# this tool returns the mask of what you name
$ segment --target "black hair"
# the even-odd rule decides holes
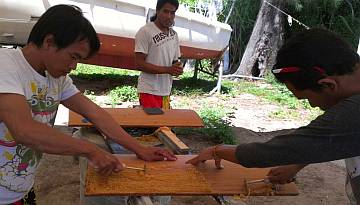
[[[292,84],[296,89],[301,90],[310,89],[316,91],[320,91],[322,87],[317,81],[327,76],[342,75],[351,74],[356,68],[356,64],[360,62],[360,57],[352,47],[333,32],[323,29],[309,29],[297,34],[288,40],[281,48],[278,52],[276,59],[276,63],[272,69],[273,72],[277,80],[283,83],[288,82]],[[296,67],[300,69],[295,72],[274,73],[275,69],[285,68],[283,67]],[[320,73],[318,68],[319,68],[325,71]]]
[[[156,11],[158,11],[167,3],[168,3],[176,7],[176,11],[178,9],[179,5],[179,4],[178,0],[158,0],[157,3],[156,7]],[[150,19],[151,22],[155,21],[157,17],[156,12]]]
[[[28,43],[32,42],[39,47],[41,47],[45,37],[50,34],[54,36],[54,42],[59,49],[65,48],[71,44],[77,41],[85,40],[86,39],[89,43],[90,51],[87,57],[90,57],[98,51],[100,47],[100,42],[97,35],[95,30],[89,21],[84,17],[82,12],[80,8],[76,6],[72,5],[56,5],[51,7],[42,15],[34,26],[31,31],[28,39]]]

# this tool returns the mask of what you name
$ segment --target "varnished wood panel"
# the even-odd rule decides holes
[[[220,170],[215,168],[213,161],[209,161],[197,167],[184,163],[194,156],[188,155],[178,155],[178,160],[174,162],[162,161],[164,162],[146,162],[146,172],[130,170],[126,170],[107,177],[99,176],[90,166],[88,168],[85,194],[89,196],[102,195],[242,195],[260,195],[264,196],[269,195],[298,195],[297,186],[293,183],[278,186],[277,189],[272,189],[271,185],[261,184],[252,185],[247,187],[244,180],[250,180],[261,179],[265,177],[269,169],[248,169],[236,164],[230,162],[224,161],[223,162],[225,168]],[[130,166],[143,167],[145,162],[136,158],[135,155],[118,155],[121,161]]]
[[[164,114],[158,115],[152,115],[146,114],[143,110],[138,108],[104,108],[118,123],[120,126],[127,127],[159,127],[163,126],[174,127],[203,127],[204,125],[202,120],[196,112],[192,110],[182,109],[174,109],[164,110]],[[81,127],[89,127],[94,125],[90,122],[82,116],[70,111],[69,116],[69,121],[68,126]]]

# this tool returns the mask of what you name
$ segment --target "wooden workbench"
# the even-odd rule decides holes
[[[150,115],[145,113],[143,109],[137,108],[104,108],[118,123],[120,126],[127,127],[159,127],[163,126],[172,127],[203,127],[204,125],[202,120],[196,112],[192,110],[184,109],[174,109],[164,110],[163,109],[164,113],[160,115]],[[90,122],[82,116],[70,111],[69,115],[69,119],[68,126],[75,127],[89,127],[94,125]]]
[[[108,195],[117,195],[121,196],[138,195],[242,195],[256,195],[260,196],[275,195],[298,195],[298,190],[294,183],[278,186],[274,189],[269,185],[263,183],[247,186],[245,180],[252,180],[261,179],[265,177],[269,169],[249,169],[227,161],[223,161],[224,169],[216,169],[213,161],[208,161],[197,167],[184,163],[194,155],[177,155],[178,160],[173,162],[166,161],[154,162],[147,162],[146,172],[130,170],[125,170],[122,172],[113,174],[108,177],[100,176],[90,167],[88,167],[86,182],[86,188],[85,195],[89,196]],[[121,161],[130,166],[143,167],[144,161],[137,159],[135,155],[117,155]]]

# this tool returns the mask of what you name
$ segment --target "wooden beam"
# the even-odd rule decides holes
[[[130,198],[131,204],[138,205],[153,205],[152,201],[151,201],[150,197],[146,196],[131,196]]]
[[[170,128],[166,127],[160,127],[156,132],[158,138],[167,146],[177,154],[188,154],[189,152],[189,147],[185,144],[172,132]]]

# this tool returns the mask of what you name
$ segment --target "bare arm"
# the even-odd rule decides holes
[[[32,120],[31,111],[24,97],[17,94],[0,94],[0,121],[4,122],[15,139],[16,142],[26,145],[26,146],[39,151],[55,154],[74,155],[79,155],[86,156],[90,150],[94,148],[91,144],[81,140],[77,140],[66,135],[42,123]]]
[[[230,145],[219,145],[221,146],[216,146],[205,149],[196,157],[186,162],[191,164],[196,165],[206,160],[211,160],[211,159],[215,160],[216,167],[221,168],[221,163],[220,163],[222,159],[236,163],[240,163],[236,158],[236,146]],[[306,166],[306,164],[298,164],[296,165],[286,165],[272,168],[267,175],[267,177],[271,183],[278,183],[282,184],[292,182],[295,176],[300,170]]]
[[[165,66],[159,66],[149,63],[148,64],[145,60],[147,56],[146,54],[137,52],[135,54],[135,60],[137,68],[142,71],[147,73],[158,74],[168,74],[176,76],[181,75],[183,71],[183,69],[179,64],[175,64],[172,66],[167,67]]]
[[[98,168],[101,173],[108,174],[115,170],[120,170],[121,166],[116,158],[98,148],[93,144],[86,141],[73,138],[58,131],[42,123],[33,120],[30,108],[24,96],[16,94],[0,94],[0,121],[5,123],[17,143],[20,143],[32,149],[51,154],[70,155],[80,155],[88,158],[92,164]]]
[[[236,150],[236,146],[230,145],[220,145],[218,146],[210,147],[203,150],[202,150],[200,154],[194,158],[186,162],[187,163],[192,163],[190,164],[196,165],[203,161],[208,160],[214,159],[215,160],[215,164],[218,168],[222,168],[220,163],[221,159],[222,159],[235,163],[239,163],[237,159],[235,154]]]
[[[103,134],[113,140],[117,143],[122,145],[126,148],[136,153],[139,158],[150,161],[155,160],[162,160],[165,158],[170,160],[175,159],[173,155],[166,151],[162,149],[158,148],[152,148],[141,146],[138,142],[119,126],[116,122],[110,115],[110,114],[80,93],[77,94],[62,102],[66,107],[90,120]]]
[[[109,114],[89,99],[80,93],[79,93],[62,102],[63,105],[67,107],[71,110],[85,117],[91,121],[99,130],[107,136],[114,140],[128,149],[132,150],[135,152],[141,152],[142,146],[132,137],[121,128]],[[123,136],[121,137],[115,137],[117,136]]]

